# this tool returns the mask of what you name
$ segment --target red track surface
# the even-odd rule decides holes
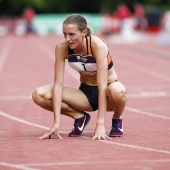
[[[34,104],[31,98],[31,93],[35,87],[47,84],[53,83],[54,49],[56,43],[62,38],[54,35],[42,37],[31,35],[20,37],[12,35],[4,37],[0,37],[0,170],[20,169],[27,170],[83,170],[87,169],[92,170],[154,170],[168,170],[170,167],[170,79],[170,48],[158,46],[155,41],[156,35],[147,35],[147,39],[141,43],[131,44],[115,44],[113,38],[106,38],[120,81],[127,87],[128,101],[126,108],[123,115],[124,125],[124,136],[120,138],[115,138],[105,141],[91,140],[94,131],[96,119],[96,112],[92,113],[92,120],[86,128],[81,137],[70,138],[67,135],[73,127],[73,120],[65,116],[61,116],[61,122],[60,129],[64,138],[65,139],[61,140],[55,138],[43,140],[39,140],[38,137],[46,132],[53,122],[53,117],[51,113],[40,108]],[[72,86],[78,87],[78,74],[67,65],[66,70],[65,83]],[[106,116],[106,121],[105,125],[107,133],[110,131],[112,114],[108,113]]]

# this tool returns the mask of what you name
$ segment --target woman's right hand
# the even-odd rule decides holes
[[[63,139],[60,135],[58,128],[60,126],[56,126],[55,123],[49,130],[48,132],[38,138],[40,139],[51,138],[52,133],[53,134],[58,135],[56,136],[60,139]]]

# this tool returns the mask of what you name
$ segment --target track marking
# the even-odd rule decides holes
[[[0,162],[0,165],[14,168],[25,170],[38,170],[40,169],[30,168],[32,166],[38,167],[39,166],[44,166],[42,167],[49,166],[62,166],[79,165],[86,165],[103,164],[108,164],[112,163],[117,164],[122,163],[126,164],[124,163],[137,163],[135,162],[140,163],[165,163],[170,162],[170,159],[160,159],[158,160],[133,160],[135,161],[131,160],[119,160],[113,161],[115,160],[109,161],[84,161],[68,162],[58,162],[44,163],[40,163],[24,164],[15,164]]]
[[[30,96],[0,96],[0,100],[28,100],[32,99],[32,98],[31,94]]]
[[[4,43],[3,47],[0,54],[0,74],[4,65],[8,55],[12,44],[12,40],[8,38],[7,38]]]
[[[170,117],[169,117],[158,115],[151,113],[143,111],[136,109],[128,107],[125,107],[125,109],[136,113],[143,114],[149,116],[160,118],[168,120],[170,120]]]
[[[48,130],[49,130],[49,127],[43,126],[38,124],[32,123],[28,121],[15,117],[8,114],[4,112],[0,111],[0,115],[12,120],[14,120],[18,122],[32,126],[43,129]],[[60,130],[61,133],[66,134],[68,133],[61,131]]]
[[[151,148],[142,147],[133,145],[119,143],[110,141],[106,141],[100,140],[100,142],[109,143],[110,144],[114,144],[120,146],[131,148],[136,149],[144,150],[154,152],[161,153],[170,154],[170,151],[157,149]]]
[[[128,98],[149,98],[152,97],[150,98],[157,97],[169,97],[170,96],[167,92],[161,91],[154,91],[156,92],[152,91],[150,92],[143,92],[136,94],[128,94]]]
[[[124,144],[110,141],[102,140],[97,140],[100,142],[107,143],[115,145],[118,145],[124,147],[136,149],[145,150],[147,151],[159,153],[170,154],[170,151],[157,149],[152,148],[148,148],[132,145]],[[21,123],[29,125],[40,128],[45,129],[49,129],[49,128],[44,126],[29,122],[15,117],[7,114],[1,111],[0,110],[0,115],[10,119],[13,120],[17,121]],[[90,137],[82,136],[80,137],[82,138],[91,139]],[[59,131],[62,132],[60,133],[67,134],[66,132]]]
[[[39,170],[41,169],[27,167],[23,165],[19,164],[14,164],[2,162],[0,162],[0,165],[3,166],[13,168],[24,170]]]
[[[49,130],[47,129],[50,129],[44,126],[32,123],[21,119],[10,115],[5,113],[1,111],[0,110],[0,115],[9,119],[14,120],[21,123],[36,127],[43,129]]]
[[[41,163],[25,164],[15,164],[0,162],[0,165],[3,166],[19,169],[26,170],[39,170],[41,169],[33,168],[29,168],[32,166],[44,166],[42,167],[49,166],[62,166],[79,165],[87,165],[102,164],[106,164],[115,163],[113,164],[118,163],[116,164],[122,163],[126,164],[127,163],[137,163],[135,162],[140,163],[166,163],[170,162],[170,160],[168,159],[161,159],[159,160],[134,160],[136,161],[130,160],[119,160],[113,161],[115,160],[109,161],[84,161],[68,162],[57,162],[45,163]]]
[[[167,92],[161,91],[159,92],[144,92],[132,94],[128,94],[128,98],[151,98],[156,97],[154,98],[159,97],[170,97],[170,96]],[[32,101],[32,97],[31,95],[28,95],[24,96],[0,96],[0,100],[29,100],[31,99]]]
[[[135,161],[131,160],[117,160],[113,161],[115,160],[109,161],[84,161],[68,162],[61,162],[43,163],[27,164],[22,164],[20,165],[29,166],[48,166],[63,165],[82,165],[86,164],[84,165],[91,164],[102,164],[115,163],[119,164],[117,163],[130,163],[128,162],[133,163],[137,162],[140,163],[159,163],[157,162],[161,163],[170,162],[170,159],[162,159],[158,160],[133,160]]]

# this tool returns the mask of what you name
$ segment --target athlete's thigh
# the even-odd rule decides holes
[[[88,101],[87,97],[85,95],[81,90],[72,88],[67,86],[63,86],[62,93],[62,102],[67,104],[71,107],[78,110],[87,111],[93,111],[93,110],[89,102]],[[51,100],[52,98],[52,94],[53,84],[49,84],[51,85],[47,85],[39,87],[36,89],[38,94],[39,95],[46,99]]]
[[[93,111],[93,110],[87,98],[83,92],[81,90],[72,88],[67,86],[64,86],[63,89],[62,102],[63,102],[67,104],[71,107],[78,110],[85,111]]]

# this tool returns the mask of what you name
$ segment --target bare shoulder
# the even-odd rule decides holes
[[[55,53],[56,57],[58,56],[62,57],[60,56],[63,56],[63,58],[67,58],[68,56],[68,45],[66,41],[64,40],[62,40],[56,44],[55,49]]]
[[[106,51],[107,54],[108,49],[107,45],[104,40],[96,36],[91,36],[91,44],[93,51],[96,51],[101,52],[101,50]]]
[[[99,48],[104,47],[102,48],[107,48],[106,42],[102,39],[99,37],[95,36],[91,36],[92,48],[96,48],[101,47]]]

